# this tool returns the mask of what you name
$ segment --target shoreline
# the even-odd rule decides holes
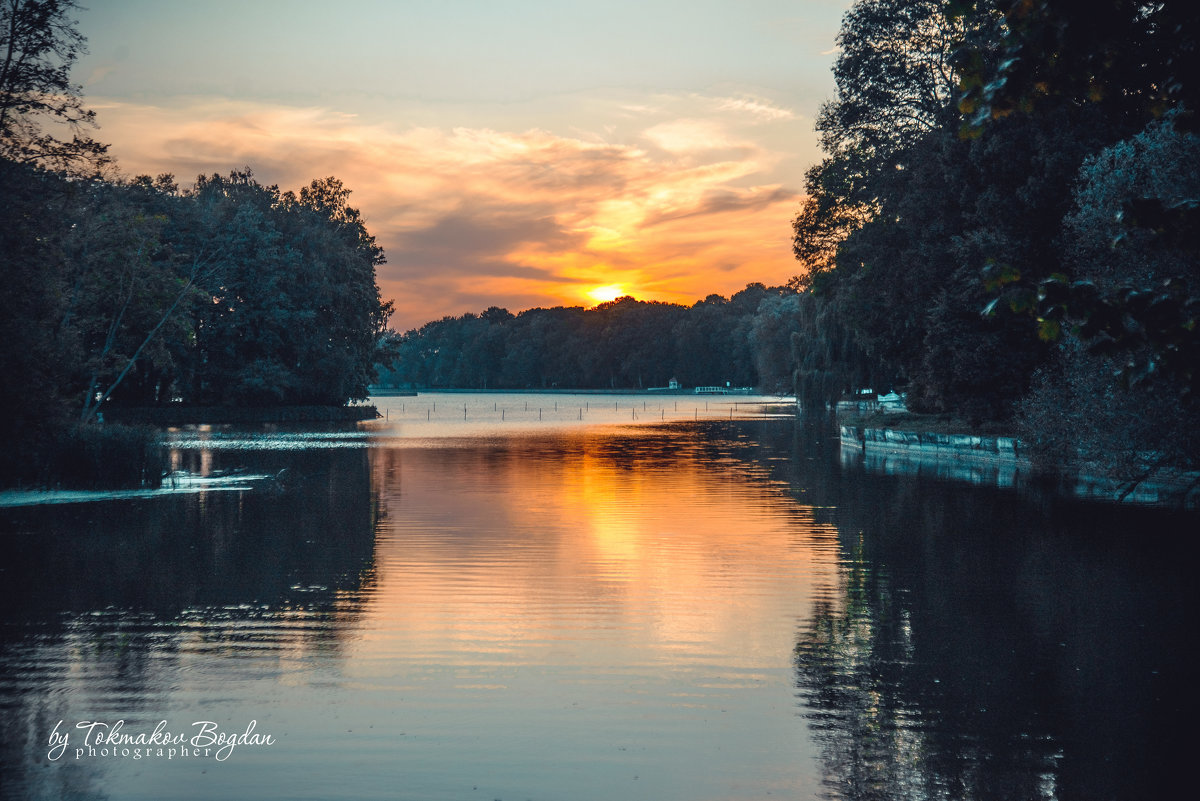
[[[170,427],[186,425],[336,422],[357,422],[376,419],[380,415],[375,405],[327,406],[274,406],[252,407],[192,406],[169,406],[114,408],[105,411],[105,421],[123,424],[141,424]]]
[[[422,388],[418,390],[388,390],[372,393],[371,397],[416,396],[426,394],[494,394],[569,395],[668,395],[689,396],[736,395],[756,397],[779,397],[794,400],[794,395],[768,392],[748,391],[744,388],[718,393],[698,393],[695,388],[682,388],[676,389],[655,387],[649,388],[583,389],[557,388],[542,389],[531,388],[521,389],[499,389],[489,388],[483,389],[461,388]]]
[[[855,447],[864,452],[903,452],[938,458],[955,458],[1009,464],[1026,468],[1031,466],[1029,457],[1024,453],[1025,447],[1017,438],[968,434],[953,434],[928,431],[910,431],[887,427],[867,427],[839,424],[839,435],[843,447]]]
[[[847,424],[839,420],[838,427],[843,465],[860,460],[867,469],[897,475],[925,475],[1000,487],[1017,487],[1040,473],[1056,476],[1063,493],[1083,499],[1188,510],[1200,509],[1200,472],[1162,468],[1151,470],[1139,477],[1125,478],[1104,475],[1098,471],[1064,468],[1048,471],[1036,469],[1028,447],[1016,437],[909,430],[882,425]]]

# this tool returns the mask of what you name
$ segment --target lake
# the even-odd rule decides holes
[[[747,396],[425,393],[377,400],[382,420],[342,428],[194,428],[169,432],[175,474],[160,491],[1,507],[0,796],[7,799],[690,799],[1118,799],[1167,797],[1191,756],[1196,514],[1069,500],[1031,480],[1006,489],[944,480],[934,471],[877,472],[842,456],[832,426],[800,421],[787,403]]]

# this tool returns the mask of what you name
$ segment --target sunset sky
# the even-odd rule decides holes
[[[259,180],[292,190],[328,174],[342,179],[389,258],[379,270],[380,289],[398,306],[391,325],[402,331],[429,320],[500,305],[514,312],[535,306],[591,305],[619,294],[689,304],[713,292],[729,295],[753,281],[779,285],[798,271],[790,251],[790,228],[806,169],[820,157],[812,118],[833,93],[834,39],[849,0],[609,0],[602,2],[531,0],[316,3],[293,0],[94,0],[77,18],[91,50],[74,72],[124,173],[173,173],[187,186],[198,174],[251,166]]]

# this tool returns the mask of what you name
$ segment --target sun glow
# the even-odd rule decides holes
[[[302,187],[311,180],[310,169],[342,178],[390,258],[376,275],[384,296],[397,299],[392,328],[403,331],[429,321],[497,306],[516,311],[534,307],[593,306],[625,296],[688,305],[712,293],[730,296],[752,281],[776,283],[795,272],[789,236],[798,196],[778,181],[770,166],[778,148],[755,138],[760,129],[724,118],[697,128],[707,137],[720,121],[723,142],[738,140],[742,158],[721,150],[689,150],[681,155],[639,145],[634,131],[626,144],[610,144],[583,131],[557,134],[535,127],[513,133],[484,126],[396,128],[317,108],[214,99],[161,107],[111,100],[105,107],[105,137],[129,174],[224,172],[230,164],[263,165],[263,183]],[[643,124],[695,119],[712,100],[687,95]],[[654,134],[671,147],[684,148],[683,126],[660,127]]]
[[[623,286],[615,284],[613,285],[599,286],[587,291],[586,295],[597,303],[611,302],[627,294]]]

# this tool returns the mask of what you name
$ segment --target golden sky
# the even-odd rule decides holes
[[[729,295],[753,281],[780,284],[797,271],[790,250],[790,228],[805,170],[820,157],[812,124],[819,105],[833,94],[830,70],[838,24],[848,2],[833,0],[682,2],[666,0],[588,4],[525,0],[413,2],[157,2],[129,0],[96,4],[79,17],[91,51],[75,69],[121,169],[128,174],[172,172],[186,186],[199,174],[249,166],[263,182],[294,190],[314,178],[335,175],[345,183],[389,258],[378,274],[383,294],[397,302],[392,326],[404,331],[428,320],[501,305],[515,312],[535,306],[591,305],[620,293],[644,299],[691,303],[713,292]]]

